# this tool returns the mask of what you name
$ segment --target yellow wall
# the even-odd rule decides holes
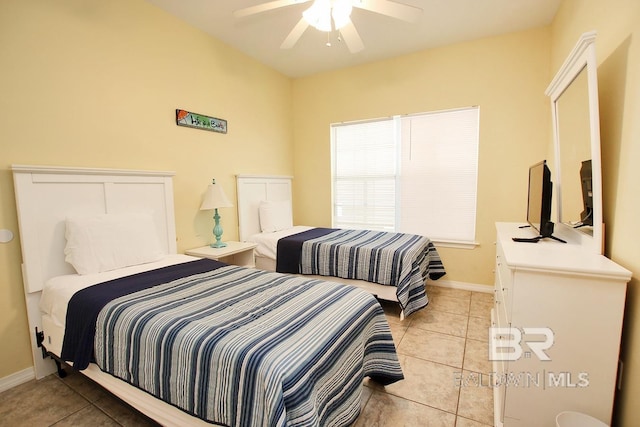
[[[212,222],[209,212],[198,212],[202,196],[212,177],[216,178],[231,200],[235,200],[235,173],[292,174],[291,80],[141,0],[86,1],[82,0],[3,0],[0,9],[0,227],[9,229],[18,235],[12,176],[9,168],[11,164],[30,164],[168,170],[175,171],[174,186],[178,251],[210,242]],[[21,258],[19,237],[0,247],[0,379],[32,365],[20,267]],[[228,135],[175,126],[176,107],[228,120]],[[224,208],[221,212],[226,239],[237,238],[237,217],[235,208]]]
[[[640,35],[640,3],[636,0],[565,0],[553,26],[431,50],[394,59],[292,81],[140,0],[85,1],[81,0],[3,0],[0,20],[0,226],[18,233],[11,173],[8,168],[12,163],[174,170],[178,250],[203,244],[210,238],[211,218],[197,209],[209,179],[215,177],[233,201],[235,197],[234,173],[294,174],[296,223],[331,225],[329,123],[477,105],[481,108],[477,238],[480,246],[472,250],[441,248],[449,280],[492,284],[494,221],[523,221],[525,213],[528,166],[549,154],[550,112],[544,89],[582,32],[597,29],[607,255],[632,271],[640,271],[639,221],[640,196],[632,186],[640,180],[640,168],[633,166],[640,158],[640,49],[636,40]],[[0,247],[0,379],[32,365],[20,269],[20,247],[18,238]],[[623,346],[624,380],[617,407],[619,425],[633,425],[637,417],[633,398],[640,393],[640,300],[635,276],[629,287]],[[225,135],[174,126],[174,108],[183,108],[229,120],[229,133]],[[226,238],[237,238],[236,210],[222,209]]]
[[[640,193],[637,188],[640,177],[640,92],[640,4],[637,0],[565,0],[551,27],[552,65],[554,70],[558,69],[582,32],[597,30],[596,48],[598,71],[604,210],[606,255],[633,272],[634,276],[628,287],[623,333],[622,358],[624,364],[622,390],[616,396],[616,426],[637,426],[640,415],[637,403],[640,392],[640,297],[637,273],[640,269],[640,222],[637,217],[640,210]],[[593,342],[597,346],[597,336]]]
[[[480,145],[476,240],[480,245],[473,250],[465,249],[439,248],[450,280],[491,285],[493,281],[495,221],[525,221],[528,167],[545,158],[550,124],[550,105],[544,92],[550,80],[548,27],[426,51],[394,59],[295,80],[293,84],[295,159],[294,188],[296,192],[295,214],[296,222],[327,227],[331,220],[331,191],[330,138],[329,127],[331,123],[476,105],[480,105]]]

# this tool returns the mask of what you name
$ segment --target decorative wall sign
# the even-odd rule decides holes
[[[222,119],[215,118],[195,113],[180,109],[176,109],[176,124],[179,126],[183,126],[207,130],[227,134],[227,121]]]

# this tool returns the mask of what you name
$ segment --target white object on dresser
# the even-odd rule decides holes
[[[254,243],[226,241],[227,246],[222,248],[214,248],[207,246],[186,250],[185,254],[198,257],[207,258],[235,265],[251,268],[255,267],[254,249],[258,246]]]
[[[555,426],[555,419],[558,413],[571,410],[588,414],[608,424],[611,422],[627,283],[631,277],[631,273],[607,258],[578,243],[570,242],[566,244],[551,240],[543,240],[535,244],[512,241],[512,237],[532,237],[533,230],[512,223],[496,223],[497,237],[495,283],[495,298],[489,340],[490,356],[493,362],[495,426]]]

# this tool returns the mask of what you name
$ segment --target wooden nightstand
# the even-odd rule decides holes
[[[254,243],[226,241],[227,246],[223,248],[214,248],[207,246],[186,250],[185,254],[198,257],[207,258],[231,264],[245,267],[254,268],[255,266],[254,250],[258,245]]]

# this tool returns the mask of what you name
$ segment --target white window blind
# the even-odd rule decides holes
[[[479,107],[445,111],[348,124],[332,125],[333,197],[333,226],[340,228],[362,228],[420,234],[440,242],[473,243],[475,236],[478,149],[479,141]]]
[[[332,126],[333,168],[333,227],[356,229],[369,229],[389,231],[395,230],[395,211],[397,160],[398,147],[395,141],[395,123],[393,119],[387,119],[354,124]]]
[[[463,109],[402,117],[401,145],[402,149],[399,208],[400,220],[396,231],[425,235],[436,241],[471,242],[475,239],[477,175],[479,128],[479,108]]]

